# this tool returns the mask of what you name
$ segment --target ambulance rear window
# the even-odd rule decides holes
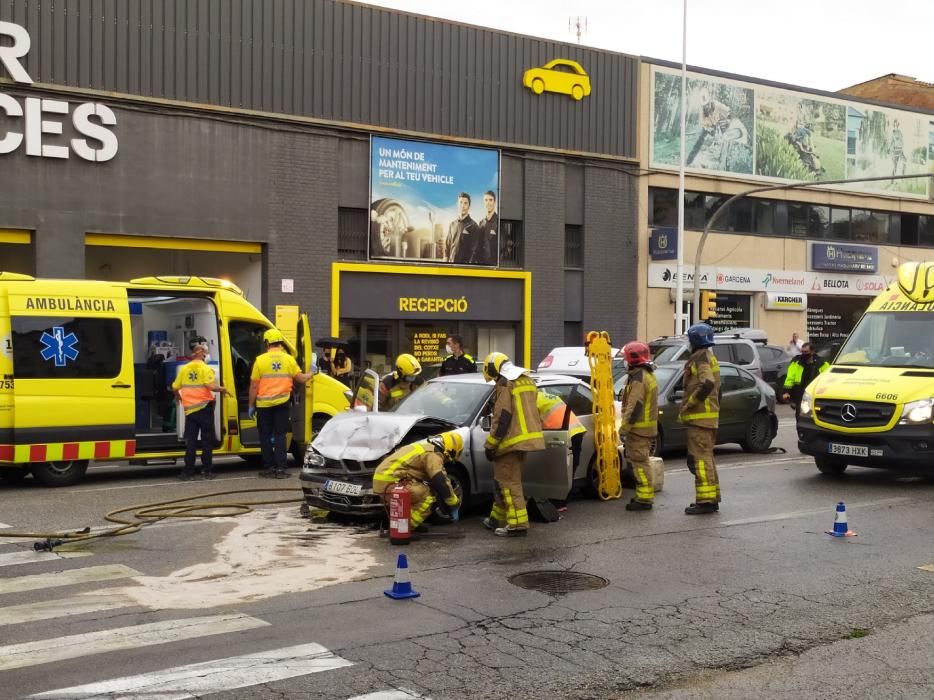
[[[29,317],[12,317],[13,355],[14,375],[15,379],[68,379],[115,378],[120,374],[122,362],[122,328],[120,319],[103,318]]]

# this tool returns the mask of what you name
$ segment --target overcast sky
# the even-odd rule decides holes
[[[931,32],[934,25],[934,0],[688,0],[688,32],[687,55],[688,64],[802,86],[833,91],[889,73],[905,74],[927,82],[934,82],[934,52],[931,48]],[[681,0],[439,0],[367,0],[372,4],[540,37],[576,42],[576,38],[568,29],[569,17],[586,17],[588,29],[581,42],[598,48],[681,62]]]

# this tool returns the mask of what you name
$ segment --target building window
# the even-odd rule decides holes
[[[887,213],[855,209],[852,213],[852,238],[856,241],[874,243],[888,243],[889,217]]]
[[[583,238],[583,227],[575,225],[565,225],[564,258],[564,264],[565,268],[578,269],[583,269],[584,265]]]
[[[848,240],[851,238],[851,210],[848,208],[839,208],[835,207],[831,209],[831,238],[837,239]]]
[[[338,257],[342,259],[367,259],[368,232],[369,226],[368,209],[346,208],[339,208],[338,237]]]
[[[690,192],[685,192],[685,221],[684,225],[685,229],[696,230],[703,230],[705,223],[705,205],[706,201],[704,193]]]
[[[522,266],[523,230],[523,222],[518,221],[500,220],[500,252],[499,265],[502,267],[518,268]]]
[[[661,226],[677,226],[678,211],[677,204],[677,190],[655,188],[651,188],[649,193],[650,199],[650,206],[651,216],[650,225],[658,227]]]

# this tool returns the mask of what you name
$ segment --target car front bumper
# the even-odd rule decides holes
[[[799,418],[797,423],[798,447],[803,454],[827,458],[851,465],[883,469],[914,471],[925,473],[934,472],[934,425],[903,426],[897,425],[889,431],[872,433],[848,433],[833,431],[816,426],[810,418]],[[869,456],[842,455],[831,453],[831,444],[866,448]]]
[[[303,468],[300,479],[305,501],[310,507],[322,509],[345,515],[355,516],[367,519],[377,519],[385,515],[385,508],[381,497],[372,491],[372,476],[362,478],[356,476],[352,477],[323,474]],[[359,495],[350,495],[334,493],[325,489],[326,481],[340,481],[359,485],[362,489]]]

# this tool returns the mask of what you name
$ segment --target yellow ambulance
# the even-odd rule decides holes
[[[209,344],[208,364],[214,367],[220,383],[234,391],[235,397],[217,396],[216,455],[239,455],[253,460],[260,454],[256,422],[247,415],[252,360],[264,350],[263,333],[274,325],[246,300],[239,288],[227,280],[184,276],[146,277],[126,283],[77,280],[46,280],[0,271],[0,479],[17,480],[30,473],[45,486],[65,486],[81,481],[91,460],[130,460],[135,464],[183,457],[184,412],[179,410],[170,387],[180,367],[186,363],[190,338],[202,336]],[[302,456],[313,432],[328,418],[349,407],[345,385],[319,373],[293,398],[292,452]],[[290,349],[305,372],[312,366],[312,348],[307,317],[302,314],[294,331],[297,342]]]
[[[932,473],[934,469],[934,263],[907,263],[900,266],[896,280],[873,301],[838,353],[831,367],[807,387],[802,399],[797,427],[799,448],[802,453],[814,456],[817,468],[825,474],[841,475],[849,465]]]

